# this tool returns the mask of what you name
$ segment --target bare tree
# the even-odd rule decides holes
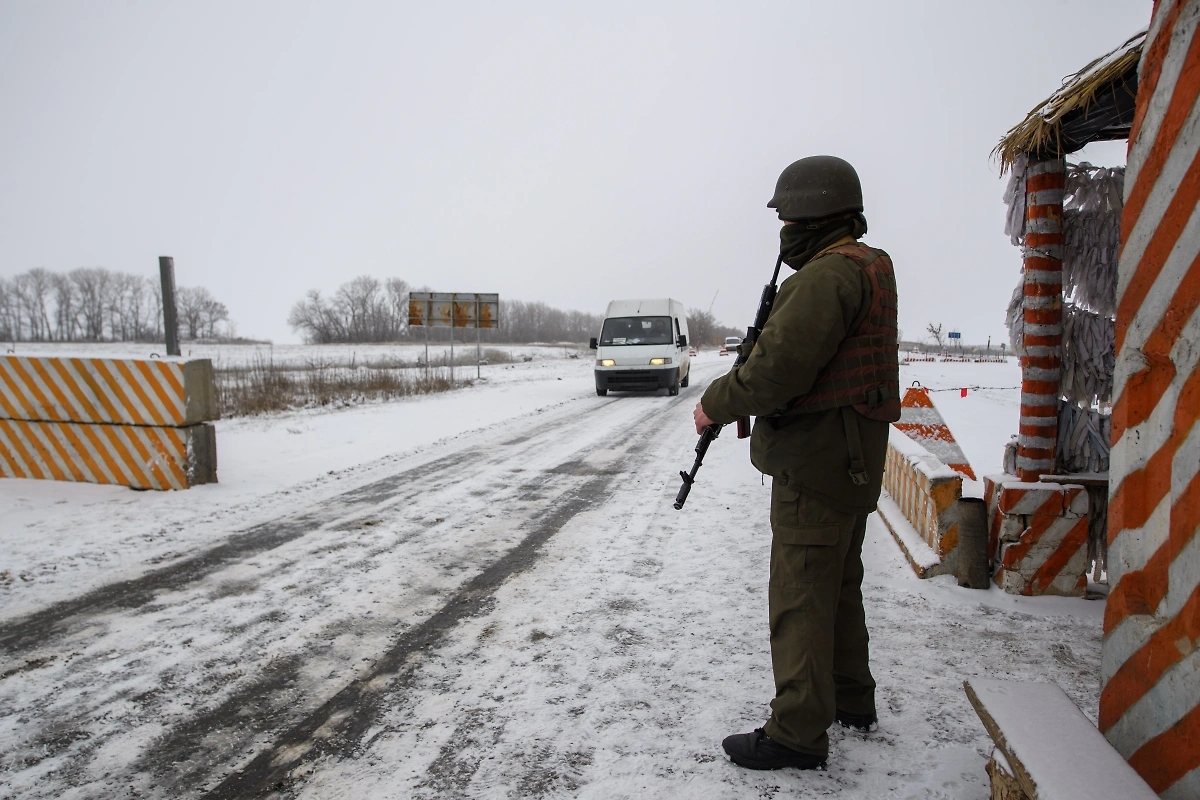
[[[187,339],[216,338],[220,335],[218,325],[229,320],[229,315],[226,306],[215,299],[207,289],[202,287],[182,287],[177,291],[179,317],[185,328]]]
[[[288,317],[288,324],[296,331],[301,333],[309,343],[324,344],[347,341],[345,329],[338,314],[323,298],[319,290],[313,289],[306,294],[305,298],[294,305]]]
[[[941,323],[935,324],[931,322],[928,323],[926,331],[929,337],[933,339],[939,349],[944,348],[944,341],[943,326]]]
[[[9,341],[14,341],[20,338],[20,330],[19,309],[14,288],[11,281],[0,278],[0,338]]]
[[[105,341],[128,341],[161,339],[161,290],[157,281],[146,277],[111,271],[103,268],[80,268],[65,274],[38,268],[6,280],[0,279],[0,336],[15,341]],[[198,316],[195,320],[195,335],[216,336],[222,323],[230,326],[228,310],[205,290],[180,290],[194,295]]]
[[[711,311],[691,307],[688,312],[688,325],[692,343],[697,346],[717,344],[717,336],[716,332],[717,322]]]
[[[85,340],[98,341],[104,339],[104,316],[109,292],[110,274],[102,268],[79,268],[70,272],[70,277],[75,286],[78,301],[82,335]]]

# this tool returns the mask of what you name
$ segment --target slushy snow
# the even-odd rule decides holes
[[[594,394],[590,361],[550,357],[484,372],[488,380],[457,392],[333,412],[310,411],[217,423],[220,484],[171,493],[20,480],[0,480],[0,531],[6,550],[0,591],[0,634],[85,593],[167,570],[253,529],[293,531],[276,545],[253,548],[193,578],[171,578],[148,600],[76,614],[35,643],[5,647],[0,676],[0,794],[24,797],[200,797],[233,779],[260,754],[300,760],[284,792],[310,798],[797,796],[986,798],[990,741],[962,691],[964,677],[1054,681],[1094,720],[1098,699],[1102,601],[1023,597],[959,588],[951,576],[918,581],[877,515],[869,519],[864,589],[881,728],[869,736],[834,728],[827,771],[753,773],[730,764],[719,747],[722,737],[762,725],[773,693],[766,622],[770,485],[748,463],[747,444],[727,432],[714,443],[684,510],[670,507],[695,442],[690,413],[708,381],[727,370],[731,360],[705,353],[680,397]],[[934,389],[996,387],[932,395],[978,475],[1000,471],[1003,444],[1017,427],[1019,367],[1009,364],[912,364],[901,375]],[[337,721],[367,714],[361,736],[350,749],[277,744],[357,678],[370,678],[377,702],[350,707]],[[465,613],[447,616],[446,607],[492,567],[544,532],[547,540]],[[406,654],[397,674],[378,671],[398,642],[440,619],[449,620],[432,641]]]

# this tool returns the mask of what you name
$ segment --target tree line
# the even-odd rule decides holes
[[[76,341],[163,341],[161,284],[149,278],[92,266],[61,273],[38,267],[9,279],[0,278],[0,340],[15,342]],[[182,337],[190,339],[215,338],[232,334],[233,326],[227,308],[202,287],[179,287],[176,301]]]
[[[425,328],[408,329],[408,291],[430,291],[423,287],[411,287],[401,278],[378,279],[368,276],[360,276],[342,285],[328,298],[318,290],[311,290],[293,306],[288,318],[289,325],[309,343],[362,343],[424,340]],[[541,302],[528,302],[501,298],[498,327],[480,331],[480,339],[489,342],[582,342],[598,334],[603,319],[602,315],[560,310]],[[476,331],[472,330],[464,335],[474,340]],[[444,331],[433,329],[433,336],[445,335]]]
[[[93,266],[60,273],[39,267],[9,279],[0,278],[0,340],[34,342],[163,341],[161,284],[158,280]],[[310,344],[422,341],[427,333],[423,328],[408,329],[408,292],[429,290],[424,287],[410,287],[404,279],[361,276],[343,284],[328,297],[314,288],[292,307],[287,322]],[[544,303],[501,298],[498,328],[481,330],[481,338],[488,342],[584,342],[600,333],[604,315],[555,308]],[[226,307],[202,287],[178,287],[176,299],[181,338],[194,340],[233,337],[235,328]],[[718,323],[709,312],[694,308],[689,311],[689,326],[693,344],[713,344],[740,331]],[[446,331],[433,328],[433,339],[445,338]]]
[[[383,280],[368,276],[361,276],[341,285],[330,297],[313,288],[294,305],[288,317],[288,324],[310,344],[422,341],[427,334],[424,328],[408,329],[408,291],[429,291],[428,287],[411,287],[402,279],[393,277]],[[551,307],[545,303],[505,299],[501,297],[498,328],[481,330],[480,337],[483,341],[508,343],[557,342],[583,343],[600,333],[604,315]],[[692,308],[689,312],[689,327],[694,344],[716,344],[725,336],[738,335],[738,329],[722,325],[707,311]],[[444,329],[431,329],[432,338],[446,337]],[[475,330],[459,334],[474,340]]]

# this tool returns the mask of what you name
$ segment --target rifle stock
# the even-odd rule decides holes
[[[743,365],[749,357],[770,314],[777,292],[776,284],[782,261],[781,255],[775,265],[771,281],[763,289],[753,325],[747,328],[747,333],[738,349],[738,354],[731,369],[732,372]],[[705,427],[695,448],[697,455],[690,472],[679,472],[683,482],[674,503],[674,508],[678,510],[682,509],[709,446],[719,435],[723,424],[715,423]],[[750,436],[750,421],[748,417],[740,417],[736,419],[737,437],[743,439]]]

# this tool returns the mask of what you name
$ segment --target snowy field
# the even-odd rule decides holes
[[[397,361],[414,362],[425,357],[425,343],[318,345],[290,344],[199,344],[184,342],[181,347],[183,357],[212,359],[215,368],[246,366],[263,360],[279,366],[339,365],[351,363],[366,364],[389,364]],[[5,350],[13,348],[17,354],[25,356],[44,355],[55,356],[84,354],[94,356],[145,358],[165,353],[163,344],[119,342],[92,344],[91,343],[6,343]],[[485,342],[481,348],[503,350],[517,363],[528,357],[537,360],[555,360],[567,358],[570,353],[587,361],[590,352],[586,347],[550,344],[489,344]],[[464,356],[472,357],[476,350],[476,344],[470,332],[466,332],[467,341],[463,341],[464,331],[456,331],[454,353],[456,361]],[[430,359],[434,362],[450,354],[450,346],[444,330],[439,329],[434,335],[437,339],[429,344]]]
[[[827,771],[755,773],[732,766],[720,750],[721,737],[763,724],[772,692],[766,624],[769,488],[747,462],[747,444],[727,434],[715,443],[683,512],[670,506],[695,441],[690,411],[708,381],[728,368],[731,359],[704,354],[681,397],[594,394],[587,352],[580,360],[549,356],[499,369],[469,389],[334,412],[311,411],[217,423],[221,483],[172,494],[19,480],[0,481],[0,531],[5,551],[0,596],[0,797],[145,797],[690,797],[986,798],[989,740],[961,690],[963,678],[989,677],[1055,681],[1094,719],[1097,705],[1102,603],[1080,599],[1024,598],[959,588],[951,577],[916,580],[880,520],[871,517],[865,549],[867,607],[882,729],[867,736],[834,730]],[[945,391],[933,396],[979,475],[999,470],[1004,444],[1017,422],[1019,367],[1009,364],[924,363],[902,366],[902,381]]]

